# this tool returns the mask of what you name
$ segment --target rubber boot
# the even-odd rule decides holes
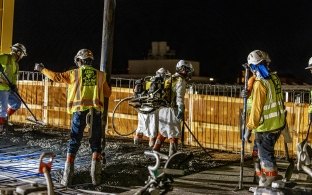
[[[72,180],[74,173],[74,165],[75,155],[73,154],[68,153],[67,155],[67,159],[65,163],[65,166],[62,181],[61,179],[61,184],[65,186],[68,186],[72,184]]]
[[[102,157],[100,153],[96,152],[95,151],[92,155],[91,167],[91,171],[90,173],[92,181],[92,184],[95,185],[99,185],[101,182],[102,163]]]
[[[259,186],[262,187],[271,187],[272,182],[278,179],[279,178],[278,175],[277,167],[271,168],[265,167],[267,168],[263,168],[262,170],[265,176],[265,177],[260,178],[259,182]]]
[[[153,150],[159,152],[162,144],[165,140],[166,138],[160,134],[159,133],[156,139],[155,143],[153,147]]]
[[[12,108],[8,108],[7,111],[7,116],[9,116],[13,115],[16,111],[16,110]]]
[[[137,145],[141,143],[143,138],[143,133],[137,133],[134,137],[134,144]]]
[[[8,108],[7,111],[7,122],[8,126],[13,126],[13,124],[9,122],[10,116],[14,114],[16,111],[16,110],[12,108]]]
[[[6,118],[2,117],[0,117],[0,134],[2,134],[2,135],[6,133]]]
[[[149,140],[149,147],[153,147],[155,143],[156,138],[152,137],[154,138],[150,137]]]
[[[178,148],[178,138],[170,138],[169,154],[169,156],[171,156],[177,152]]]

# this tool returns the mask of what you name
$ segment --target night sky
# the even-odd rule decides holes
[[[127,59],[142,59],[146,57],[152,41],[166,41],[171,49],[175,50],[177,59],[185,59],[199,61],[201,65],[201,76],[215,77],[224,82],[232,83],[243,68],[241,64],[245,63],[247,56],[252,50],[259,49],[269,52],[272,62],[271,68],[283,76],[295,77],[301,80],[312,83],[312,75],[304,69],[307,65],[309,59],[312,55],[312,1],[308,0],[288,1],[268,0],[135,0],[116,0],[116,8],[112,74],[127,73]],[[56,71],[65,71],[74,65],[73,58],[80,48],[89,48],[94,52],[96,65],[100,62],[103,11],[104,0],[15,0],[15,12],[13,42],[20,42],[26,45],[29,55],[21,63],[21,70],[32,70],[34,63],[39,62]]]

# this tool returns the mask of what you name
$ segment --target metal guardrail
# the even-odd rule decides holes
[[[239,97],[240,93],[244,86],[242,85],[218,85],[194,83],[191,82],[187,88],[197,94],[209,95],[220,96],[235,97]],[[285,102],[304,103],[311,103],[310,90],[312,89],[312,85],[282,85],[282,89],[284,96]],[[135,79],[124,78],[116,77],[111,77],[111,86],[118,88],[118,87],[123,88],[128,88],[131,92],[134,87]],[[37,81],[45,81],[45,76],[38,72],[28,71],[20,71],[18,76],[18,80]]]

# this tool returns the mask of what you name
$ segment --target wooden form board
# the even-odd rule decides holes
[[[241,144],[239,129],[240,123],[239,114],[243,107],[243,100],[240,98],[235,98],[220,96],[193,94],[187,94],[185,97],[186,113],[185,118],[190,130],[185,128],[184,144],[195,146],[199,145],[189,131],[193,133],[198,141],[206,148],[228,151],[235,151],[240,152]],[[19,92],[30,108],[39,120],[45,120],[49,126],[59,128],[70,129],[71,116],[66,111],[66,86],[62,84],[58,84],[42,81],[19,81],[18,86]],[[308,127],[308,104],[297,104],[290,102],[286,102],[287,118],[287,122],[292,136],[293,142],[288,145],[290,154],[295,156],[296,144],[302,141],[306,135]],[[113,110],[117,103],[122,99],[132,95],[132,89],[113,87],[111,96],[109,100],[108,121],[106,129],[106,133],[112,135],[117,135],[112,129],[111,118]],[[125,124],[125,128],[135,129],[137,125],[137,114],[129,113],[125,104],[121,116],[129,122]],[[26,122],[26,117],[30,115],[23,105],[11,118],[12,122]],[[284,155],[284,138],[281,136],[276,145],[276,152],[280,155]],[[245,148],[247,153],[252,151],[252,144],[247,144]],[[48,97],[45,98],[45,90],[48,90]],[[310,133],[309,139],[311,140],[312,137]]]

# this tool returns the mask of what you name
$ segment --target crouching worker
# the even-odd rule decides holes
[[[91,116],[90,120],[91,121],[91,135],[89,141],[92,153],[91,170],[91,177],[93,185],[97,185],[101,183],[102,160],[102,155],[101,157],[102,148],[101,143],[102,139],[101,118],[104,107],[104,97],[109,97],[111,94],[111,90],[106,80],[106,74],[92,67],[92,63],[94,58],[92,52],[87,49],[80,49],[74,59],[74,61],[78,68],[60,73],[54,72],[45,68],[43,64],[35,64],[34,70],[39,71],[50,79],[56,82],[60,82],[68,84],[67,105],[67,110],[72,116],[70,138],[67,151],[67,159],[65,164],[65,168],[61,184],[66,186],[71,185],[71,183],[74,171],[74,162],[76,154],[81,144],[81,141],[83,137],[83,132],[87,124],[87,118]]]
[[[259,177],[259,186],[270,186],[272,182],[278,179],[278,172],[275,155],[274,154],[274,146],[280,135],[282,130],[286,124],[284,103],[281,88],[281,83],[276,73],[274,72],[270,72],[268,66],[271,61],[267,53],[260,50],[255,50],[250,53],[247,59],[249,68],[256,77],[252,87],[252,91],[249,98],[251,102],[251,108],[247,125],[247,130],[244,139],[248,141],[251,134],[251,130],[255,131],[255,141],[257,146],[261,169],[257,174]]]

